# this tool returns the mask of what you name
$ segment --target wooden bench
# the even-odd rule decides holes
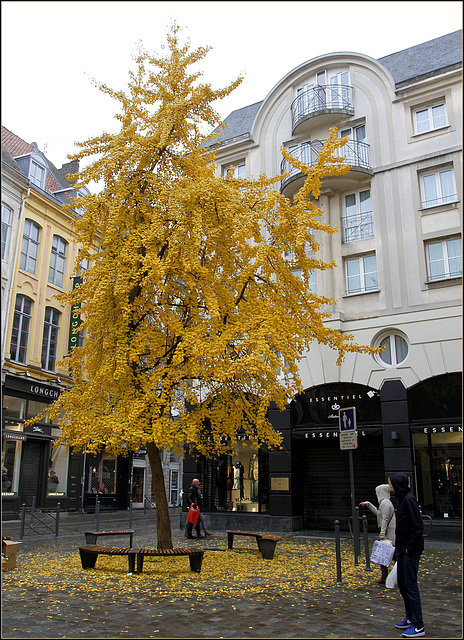
[[[232,550],[234,536],[238,535],[255,537],[256,540],[263,559],[273,559],[277,542],[281,540],[281,537],[275,535],[256,532],[233,530],[227,530],[226,532],[228,536],[228,548]]]
[[[137,551],[137,573],[142,573],[144,558],[147,557],[169,557],[188,556],[189,558],[191,572],[192,571],[199,573],[201,569],[204,553],[203,549],[193,548],[184,548],[162,549],[142,548]]]
[[[99,554],[100,555],[123,556],[128,555],[128,573],[135,573],[135,565],[137,553],[137,549],[113,547],[107,547],[96,545],[86,545],[79,548],[81,563],[83,569],[94,568]]]
[[[85,531],[85,540],[86,544],[91,545],[95,545],[97,542],[97,537],[104,536],[112,536],[129,535],[129,546],[132,547],[134,530],[119,530],[115,531]]]
[[[188,556],[189,558],[191,571],[200,572],[204,553],[203,549],[193,548],[153,549],[147,548],[129,548],[107,547],[96,545],[87,545],[79,547],[81,563],[83,569],[94,568],[98,555],[121,556],[128,555],[128,561],[129,573],[142,573],[144,557],[169,557]]]

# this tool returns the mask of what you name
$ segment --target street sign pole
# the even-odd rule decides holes
[[[352,526],[354,541],[354,563],[356,567],[359,561],[360,553],[359,526],[358,513],[356,509],[355,491],[354,484],[353,449],[356,449],[358,445],[357,441],[356,426],[356,410],[354,406],[349,408],[339,409],[339,426],[340,448],[343,450],[348,450],[349,454],[350,489],[351,497],[351,505],[353,528]]]

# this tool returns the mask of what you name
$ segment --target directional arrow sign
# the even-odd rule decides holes
[[[348,407],[339,409],[339,428],[340,432],[355,431],[356,429],[356,411],[355,407]]]

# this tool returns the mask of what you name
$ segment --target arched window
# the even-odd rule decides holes
[[[27,353],[32,311],[32,300],[22,295],[17,295],[15,306],[12,331],[10,346],[10,359],[20,363],[26,364],[27,358]]]
[[[55,371],[57,356],[60,315],[62,314],[52,307],[46,307],[45,312],[44,329],[43,333],[42,352],[41,362],[42,368],[51,371]]]
[[[56,235],[53,236],[49,270],[48,282],[62,288],[64,283],[64,277],[66,261],[67,243],[64,239]]]
[[[24,270],[34,275],[36,274],[41,229],[36,223],[29,219],[25,219],[22,243],[20,261],[20,269]]]

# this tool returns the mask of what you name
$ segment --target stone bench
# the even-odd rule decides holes
[[[119,530],[115,531],[85,531],[85,540],[86,544],[91,545],[95,545],[97,542],[97,538],[103,536],[114,536],[129,535],[129,546],[132,547],[134,530]]]
[[[280,536],[269,534],[264,534],[259,532],[255,532],[235,530],[227,530],[226,532],[228,536],[228,548],[232,550],[233,544],[234,536],[246,536],[255,537],[256,540],[263,559],[273,559],[277,542],[281,540]]]

